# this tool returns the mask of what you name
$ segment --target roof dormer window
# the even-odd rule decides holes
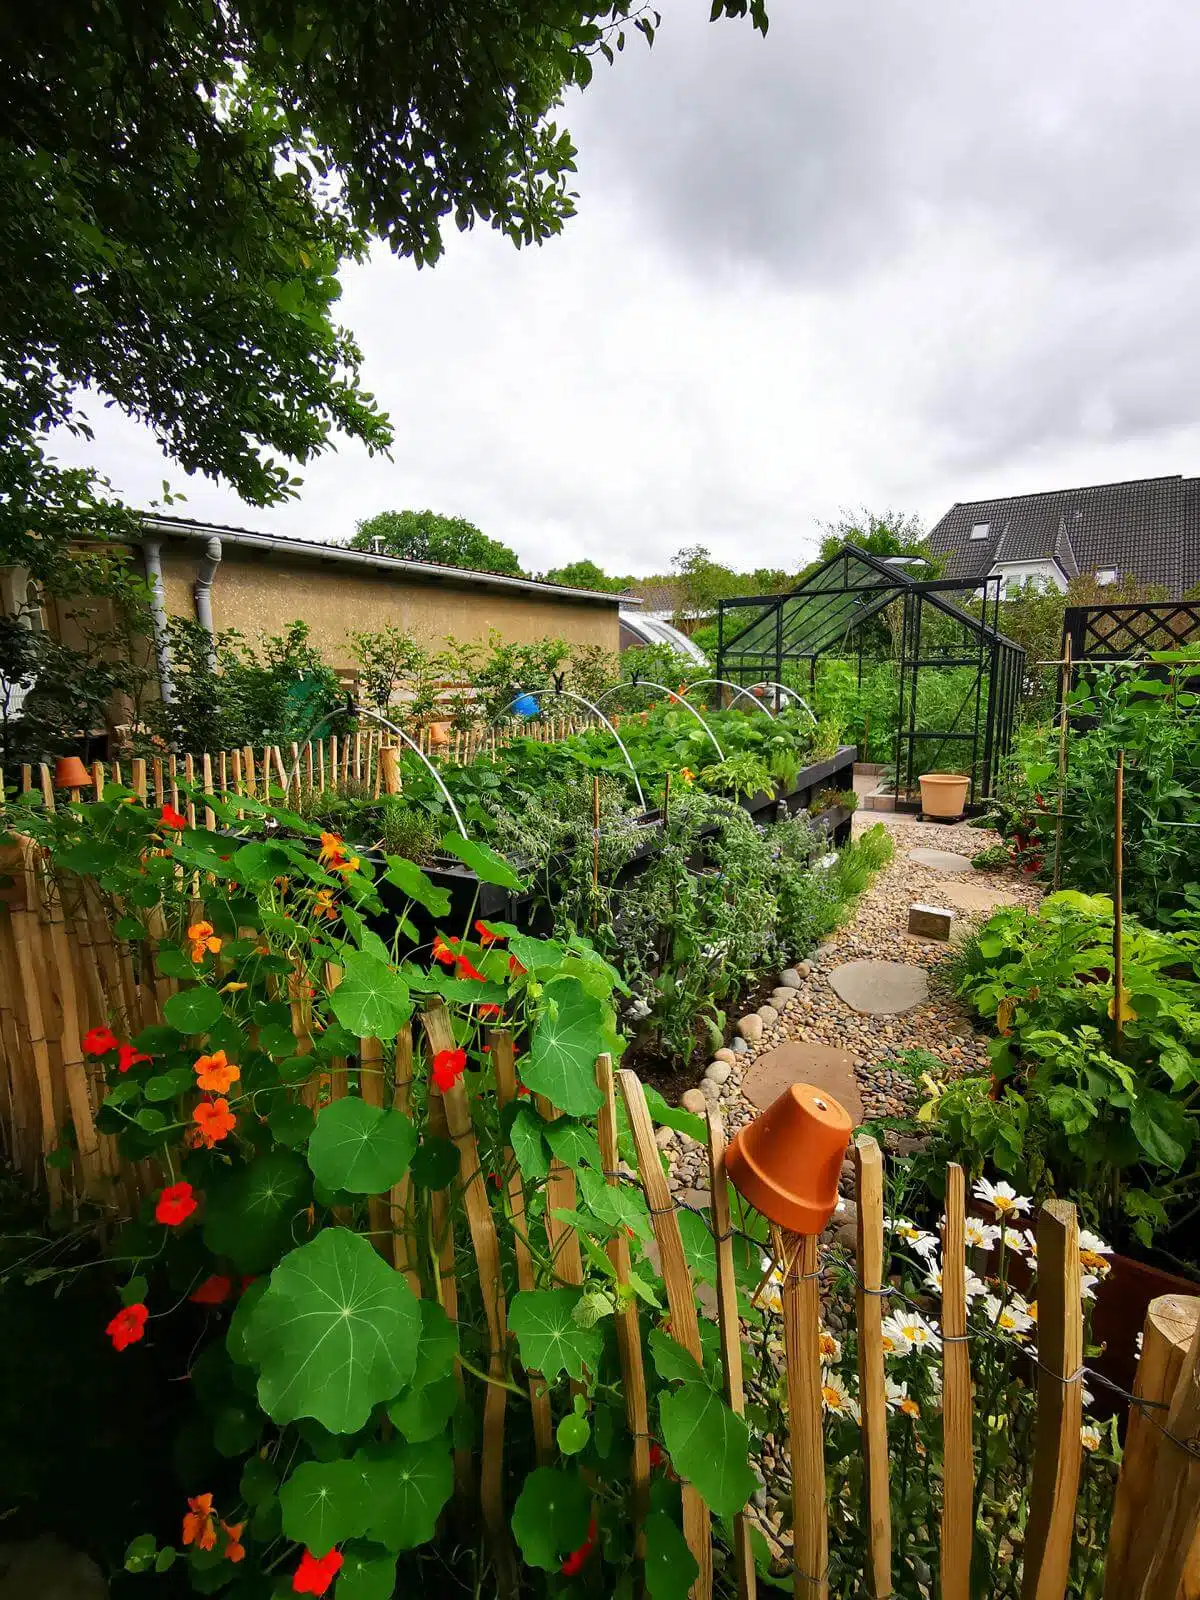
[[[1097,584],[1101,586],[1108,586],[1117,582],[1118,578],[1118,573],[1117,569],[1111,568],[1103,568],[1097,570],[1095,575]]]
[[[971,530],[970,537],[972,541],[981,540],[988,538],[990,531],[990,523],[986,522],[974,524]]]

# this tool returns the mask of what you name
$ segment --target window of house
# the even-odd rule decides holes
[[[1110,585],[1116,583],[1118,578],[1118,573],[1117,569],[1109,568],[1097,569],[1096,576],[1096,580],[1099,585],[1104,586]]]
[[[990,523],[985,522],[974,524],[969,537],[973,540],[981,540],[985,539],[989,536],[990,528]]]

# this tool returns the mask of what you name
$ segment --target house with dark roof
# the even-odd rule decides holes
[[[1162,477],[956,504],[929,533],[929,552],[943,559],[944,576],[981,584],[987,577],[999,577],[1002,594],[1028,580],[1065,590],[1070,579],[1087,574],[1102,586],[1117,583],[1128,576],[1162,588],[1174,600],[1200,584],[1200,478]]]

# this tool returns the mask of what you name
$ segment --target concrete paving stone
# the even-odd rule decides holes
[[[833,969],[829,975],[829,983],[841,999],[861,1014],[876,1016],[901,1015],[924,1003],[928,997],[928,978],[923,968],[896,962],[873,960],[862,960],[847,963]]]
[[[845,1050],[799,1041],[788,1041],[759,1057],[743,1076],[742,1093],[758,1110],[766,1110],[792,1083],[809,1083],[823,1091],[842,1104],[856,1125],[862,1121],[862,1103],[856,1080],[853,1056]]]
[[[989,913],[1006,905],[1018,905],[1023,903],[1015,887],[1006,883],[952,882],[939,888],[939,894],[959,909],[970,912]]]
[[[917,864],[942,874],[962,874],[973,870],[968,857],[949,851],[931,848],[916,848],[909,852],[909,859]]]

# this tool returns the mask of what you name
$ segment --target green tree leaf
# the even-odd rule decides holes
[[[376,1037],[385,1042],[393,1040],[412,1014],[413,1007],[408,988],[403,979],[386,964],[372,955],[352,950],[344,954],[342,980],[330,996],[330,1006],[336,1018],[351,1034],[362,1037]]]
[[[488,846],[454,832],[449,832],[442,839],[442,849],[464,863],[482,881],[512,890],[521,890],[526,886],[507,861]]]
[[[319,1113],[307,1148],[308,1163],[315,1177],[329,1188],[362,1195],[378,1195],[398,1182],[408,1169],[417,1144],[417,1134],[410,1119],[398,1110],[374,1106],[357,1097],[347,1096],[325,1106]]]
[[[362,1541],[352,1541],[343,1548],[343,1565],[337,1577],[336,1600],[391,1600],[396,1590],[396,1556],[380,1545]]]
[[[591,1493],[577,1473],[539,1466],[527,1476],[513,1511],[512,1520],[513,1532],[526,1563],[547,1572],[557,1572],[565,1556],[582,1545],[587,1538],[591,1515]]]
[[[259,1404],[278,1423],[310,1416],[334,1433],[355,1432],[364,1425],[374,1405],[389,1402],[412,1377],[421,1322],[419,1305],[403,1276],[387,1265],[364,1237],[333,1227],[284,1257],[271,1275],[269,1286],[250,1314],[244,1335],[246,1352],[259,1371]]]
[[[448,1439],[443,1438],[415,1443],[399,1440],[369,1446],[355,1454],[355,1461],[361,1464],[365,1478],[367,1498],[367,1534],[392,1551],[404,1551],[432,1539],[439,1513],[453,1490],[453,1469]]]
[[[212,1185],[206,1193],[204,1244],[216,1255],[228,1257],[242,1273],[259,1273],[268,1269],[305,1231],[303,1212],[310,1202],[311,1182],[303,1159],[289,1152],[278,1149],[261,1156]]]
[[[645,1560],[645,1578],[647,1591],[652,1600],[686,1600],[700,1569],[680,1529],[664,1511],[653,1511],[647,1516],[645,1524],[646,1551]]]
[[[219,1020],[223,1013],[223,1005],[217,990],[201,985],[182,990],[166,999],[163,1008],[164,1019],[179,1032],[188,1035],[203,1034]]]
[[[694,1485],[717,1516],[732,1517],[744,1507],[758,1486],[748,1463],[749,1431],[745,1420],[735,1415],[706,1383],[688,1380],[675,1392],[660,1397],[659,1407],[664,1443],[680,1476]]]
[[[568,1289],[518,1292],[511,1304],[508,1324],[518,1341],[522,1361],[526,1368],[540,1373],[551,1381],[562,1372],[581,1380],[586,1366],[594,1375],[599,1368],[603,1339],[600,1329],[579,1327],[574,1320],[574,1313],[582,1298],[582,1290]]]
[[[300,1463],[279,1490],[283,1531],[286,1536],[304,1545],[316,1556],[324,1556],[333,1546],[365,1533],[368,1513],[367,1495],[362,1464],[356,1459],[338,1459],[326,1462],[312,1461]]]
[[[596,1111],[603,1100],[595,1081],[595,1061],[607,1046],[604,1012],[600,1001],[588,993],[575,978],[567,978],[549,983],[534,1027],[530,1051],[522,1075],[529,1089],[548,1098],[558,1109],[576,1117]]]

